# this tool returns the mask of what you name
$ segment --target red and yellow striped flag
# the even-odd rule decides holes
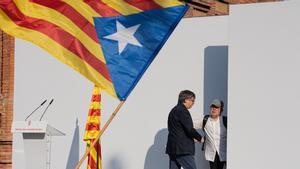
[[[115,89],[109,71],[107,67],[105,58],[101,49],[93,21],[93,17],[126,15],[133,14],[148,10],[154,9],[171,7],[182,4],[177,0],[0,0],[0,29],[12,36],[29,41],[44,49],[59,60],[73,68],[109,94],[116,97]]]
[[[101,99],[100,88],[96,86],[94,88],[92,97],[88,116],[86,126],[85,132],[84,139],[87,143],[87,149],[91,145],[99,133],[100,131],[101,102]],[[101,149],[100,140],[99,140],[91,150],[88,156],[88,165],[87,169],[102,169]]]

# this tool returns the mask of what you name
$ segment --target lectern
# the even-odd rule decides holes
[[[24,150],[26,166],[26,169],[50,169],[51,165],[51,142],[52,136],[62,136],[66,135],[62,132],[49,125],[46,121],[15,121],[12,125],[12,132],[15,133],[22,133],[23,136]]]

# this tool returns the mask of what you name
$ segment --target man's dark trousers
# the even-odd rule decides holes
[[[225,161],[223,162],[220,161],[218,153],[217,152],[214,160],[214,162],[210,161],[209,160],[210,165],[210,169],[223,169],[224,165],[226,162]]]
[[[183,169],[196,169],[196,165],[195,163],[194,156],[190,155],[180,155],[182,156],[177,156],[173,157],[169,156],[170,159],[169,164],[169,169],[181,169],[179,168],[183,167]]]

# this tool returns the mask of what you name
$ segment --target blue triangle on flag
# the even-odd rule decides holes
[[[158,9],[147,11],[125,16],[103,17],[98,17],[94,18],[95,25],[98,36],[110,74],[117,95],[120,100],[125,100],[133,89],[155,57],[166,41],[188,8],[186,5],[182,5],[173,7]]]

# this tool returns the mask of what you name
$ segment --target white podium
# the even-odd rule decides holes
[[[52,136],[62,136],[66,135],[62,132],[49,125],[48,125],[46,121],[15,121],[12,125],[12,132],[15,133],[22,133],[23,137],[24,147],[25,161],[26,165],[26,169],[50,169],[51,165],[51,142]]]

